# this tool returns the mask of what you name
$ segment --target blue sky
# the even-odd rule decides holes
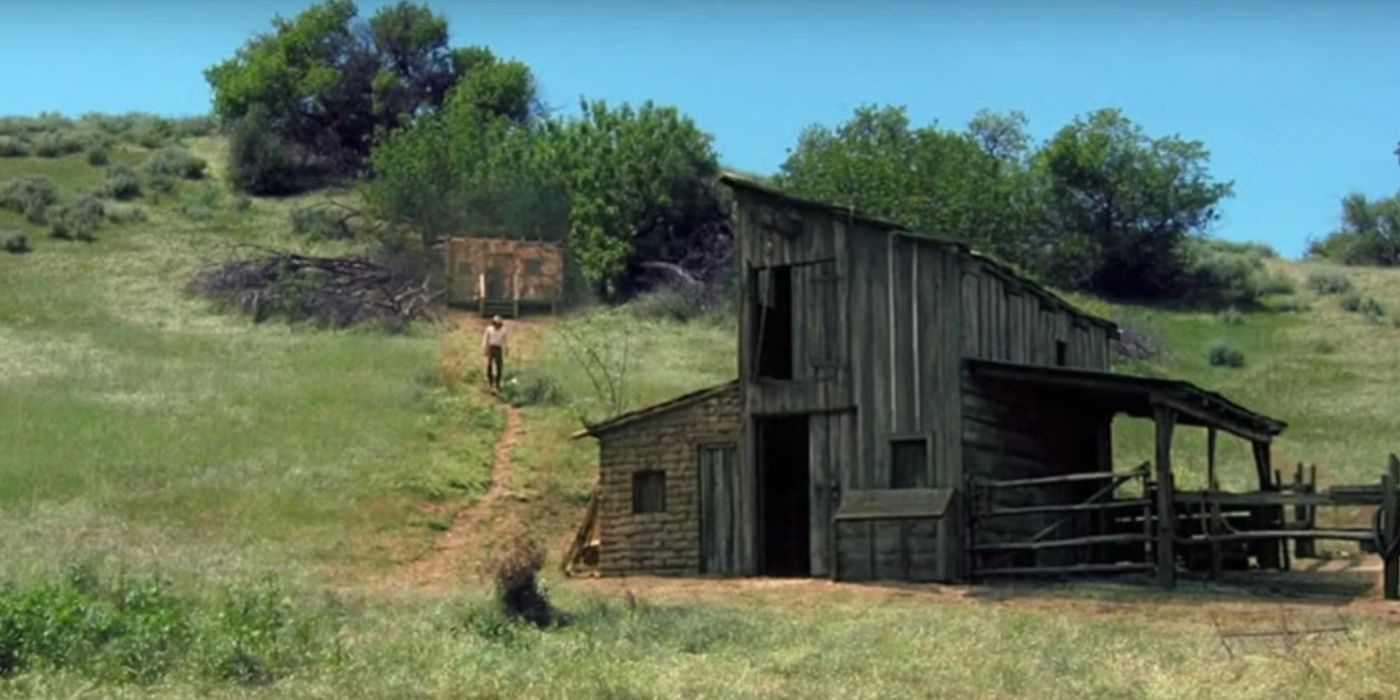
[[[1237,185],[1214,232],[1225,238],[1268,241],[1289,257],[1301,254],[1306,238],[1334,228],[1340,197],[1351,190],[1386,196],[1400,189],[1400,167],[1394,152],[1400,131],[1400,3],[1250,1],[1145,3],[1063,2],[940,2],[817,0],[642,1],[476,0],[428,3],[450,19],[455,44],[484,44],[535,69],[547,103],[571,112],[580,97],[675,104],[714,136],[724,164],[756,172],[775,171],[805,124],[839,122],[864,103],[906,105],[914,121],[961,128],[978,108],[1021,109],[1030,117],[1032,135],[1040,141],[1076,115],[1104,106],[1119,107],[1154,135],[1173,133],[1204,141],[1213,152],[1212,173]],[[201,70],[226,56],[276,14],[293,15],[308,1],[178,2],[171,0],[5,0],[0,31],[0,114],[150,111],[171,114],[204,113],[210,102]],[[366,16],[381,2],[360,2]]]

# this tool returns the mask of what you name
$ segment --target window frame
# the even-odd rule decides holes
[[[929,433],[911,433],[889,435],[886,441],[888,451],[889,481],[890,489],[917,489],[938,488],[938,481],[933,457],[934,449],[934,436]],[[900,484],[898,478],[900,473],[897,469],[896,452],[896,445],[921,443],[923,454],[923,469],[910,484]],[[920,477],[928,483],[920,483]]]
[[[631,505],[631,515],[647,515],[663,513],[667,512],[667,483],[666,470],[659,468],[648,468],[631,471],[631,488],[632,492]],[[653,507],[643,507],[646,494],[642,491],[647,480],[655,478],[659,482],[659,486],[654,487],[659,495],[659,503]]]

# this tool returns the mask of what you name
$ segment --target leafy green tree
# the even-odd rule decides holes
[[[234,166],[261,173],[271,166],[320,170],[339,175],[352,173],[369,153],[376,137],[418,117],[437,111],[466,74],[498,63],[488,50],[449,48],[447,22],[423,6],[404,1],[380,9],[366,22],[360,21],[354,0],[325,0],[291,19],[273,18],[273,31],[255,36],[228,59],[208,69],[205,74],[214,92],[214,113],[224,124],[234,126],[245,119],[254,120],[261,137],[250,139],[233,153]],[[514,63],[510,79],[476,95],[481,107],[518,121],[528,118],[533,103],[533,81],[524,67]],[[257,183],[267,180],[284,189],[297,180],[296,176],[267,174],[264,178],[240,177],[239,182],[257,191]],[[268,155],[270,149],[294,149],[282,163]],[[259,163],[241,163],[240,156],[262,154]]]
[[[1182,244],[1192,234],[1201,234],[1217,216],[1216,205],[1232,193],[1232,183],[1212,181],[1207,168],[1209,154],[1202,143],[1173,136],[1152,139],[1116,109],[1099,110],[1064,127],[1034,157],[1034,171],[1041,184],[1047,224],[1038,243],[1043,251],[1044,271],[1058,283],[1120,297],[1171,298],[1182,295],[1187,258]]]
[[[569,245],[585,277],[606,297],[622,293],[632,265],[645,260],[677,260],[689,250],[693,234],[716,218],[726,216],[719,203],[715,185],[718,167],[710,136],[674,108],[645,103],[635,109],[626,104],[613,108],[601,101],[583,102],[581,119],[549,124],[543,142],[549,160],[565,179],[570,205]]]
[[[833,130],[820,125],[805,128],[777,178],[779,185],[804,195],[853,207],[857,211],[898,221],[918,231],[955,238],[1013,260],[1019,259],[1032,213],[1032,190],[1022,158],[1026,142],[1023,117],[980,114],[967,134],[941,129],[934,125],[913,129],[904,108],[867,106],[857,109],[853,117]]]
[[[1400,266],[1400,197],[1369,199],[1363,194],[1353,192],[1342,199],[1341,227],[1321,241],[1311,244],[1309,252],[1311,256],[1327,258],[1350,265]]]

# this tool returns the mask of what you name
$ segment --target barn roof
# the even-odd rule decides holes
[[[608,420],[588,426],[572,435],[574,439],[586,437],[597,437],[617,429],[694,403],[709,398],[720,395],[738,386],[738,379],[726,383],[685,394],[663,402],[646,406],[636,410],[622,414]]]
[[[1057,306],[1086,321],[1107,328],[1112,338],[1118,335],[1118,326],[1111,321],[1080,310],[1049,289],[1030,279],[1010,266],[990,256],[973,249],[966,243],[952,238],[928,233],[911,231],[905,225],[883,218],[857,212],[854,208],[793,195],[776,188],[737,174],[726,172],[719,177],[722,183],[732,188],[750,190],[781,199],[798,206],[820,210],[869,227],[887,231],[894,231],[912,238],[939,244],[957,249],[964,256],[978,261],[1003,278],[1010,279],[1033,292],[1052,305]]]
[[[969,359],[967,363],[974,377],[1017,384],[1063,398],[1066,406],[1103,408],[1137,417],[1151,417],[1156,406],[1165,405],[1177,410],[1179,423],[1218,428],[1247,438],[1266,441],[1282,432],[1287,423],[1246,408],[1217,393],[1205,390],[1182,380],[1130,376],[1097,371]]]

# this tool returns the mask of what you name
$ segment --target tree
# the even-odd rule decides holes
[[[214,113],[225,125],[235,127],[244,120],[254,120],[271,148],[291,147],[295,152],[282,166],[324,170],[340,177],[354,172],[371,150],[375,137],[438,110],[464,76],[499,63],[487,49],[450,49],[446,21],[423,6],[402,2],[382,8],[366,22],[360,21],[354,0],[325,0],[291,19],[273,18],[273,31],[253,37],[231,57],[204,72],[214,92]],[[527,118],[535,96],[528,70],[514,63],[508,81],[478,95],[480,107],[518,121]],[[299,180],[291,174],[267,179],[285,183]],[[257,192],[257,177],[239,181]],[[245,148],[248,153],[266,152],[268,145]]]
[[[1400,266],[1400,197],[1369,199],[1363,194],[1353,192],[1342,199],[1341,227],[1310,247],[1310,254],[1319,257],[1330,258],[1349,265]]]
[[[1018,260],[1031,216],[1031,190],[1019,154],[1026,140],[1016,117],[1008,118],[992,133],[990,113],[982,113],[967,134],[941,129],[934,125],[912,129],[905,108],[868,106],[857,109],[852,118],[834,130],[819,125],[806,128],[781,169],[777,183],[797,193],[851,207],[860,212],[889,218],[926,233],[954,237],[1012,260]]]
[[[1232,182],[1214,183],[1207,170],[1209,154],[1202,143],[1173,136],[1152,139],[1119,111],[1105,108],[1066,125],[1034,158],[1034,171],[1041,185],[1047,225],[1038,243],[1043,255],[1043,272],[1060,284],[1127,298],[1174,298],[1184,293],[1182,274],[1187,263],[1182,242],[1189,236],[1202,233],[1217,217],[1216,204],[1232,194]]]
[[[708,136],[676,109],[647,102],[635,109],[626,104],[610,109],[603,101],[583,102],[581,119],[550,123],[543,140],[549,160],[565,180],[570,202],[569,245],[586,279],[604,296],[613,297],[627,292],[627,282],[635,264],[646,260],[678,260],[692,249],[693,237],[702,231],[716,233],[715,221],[725,219],[720,236],[727,231],[727,216],[716,193],[717,159]]]

